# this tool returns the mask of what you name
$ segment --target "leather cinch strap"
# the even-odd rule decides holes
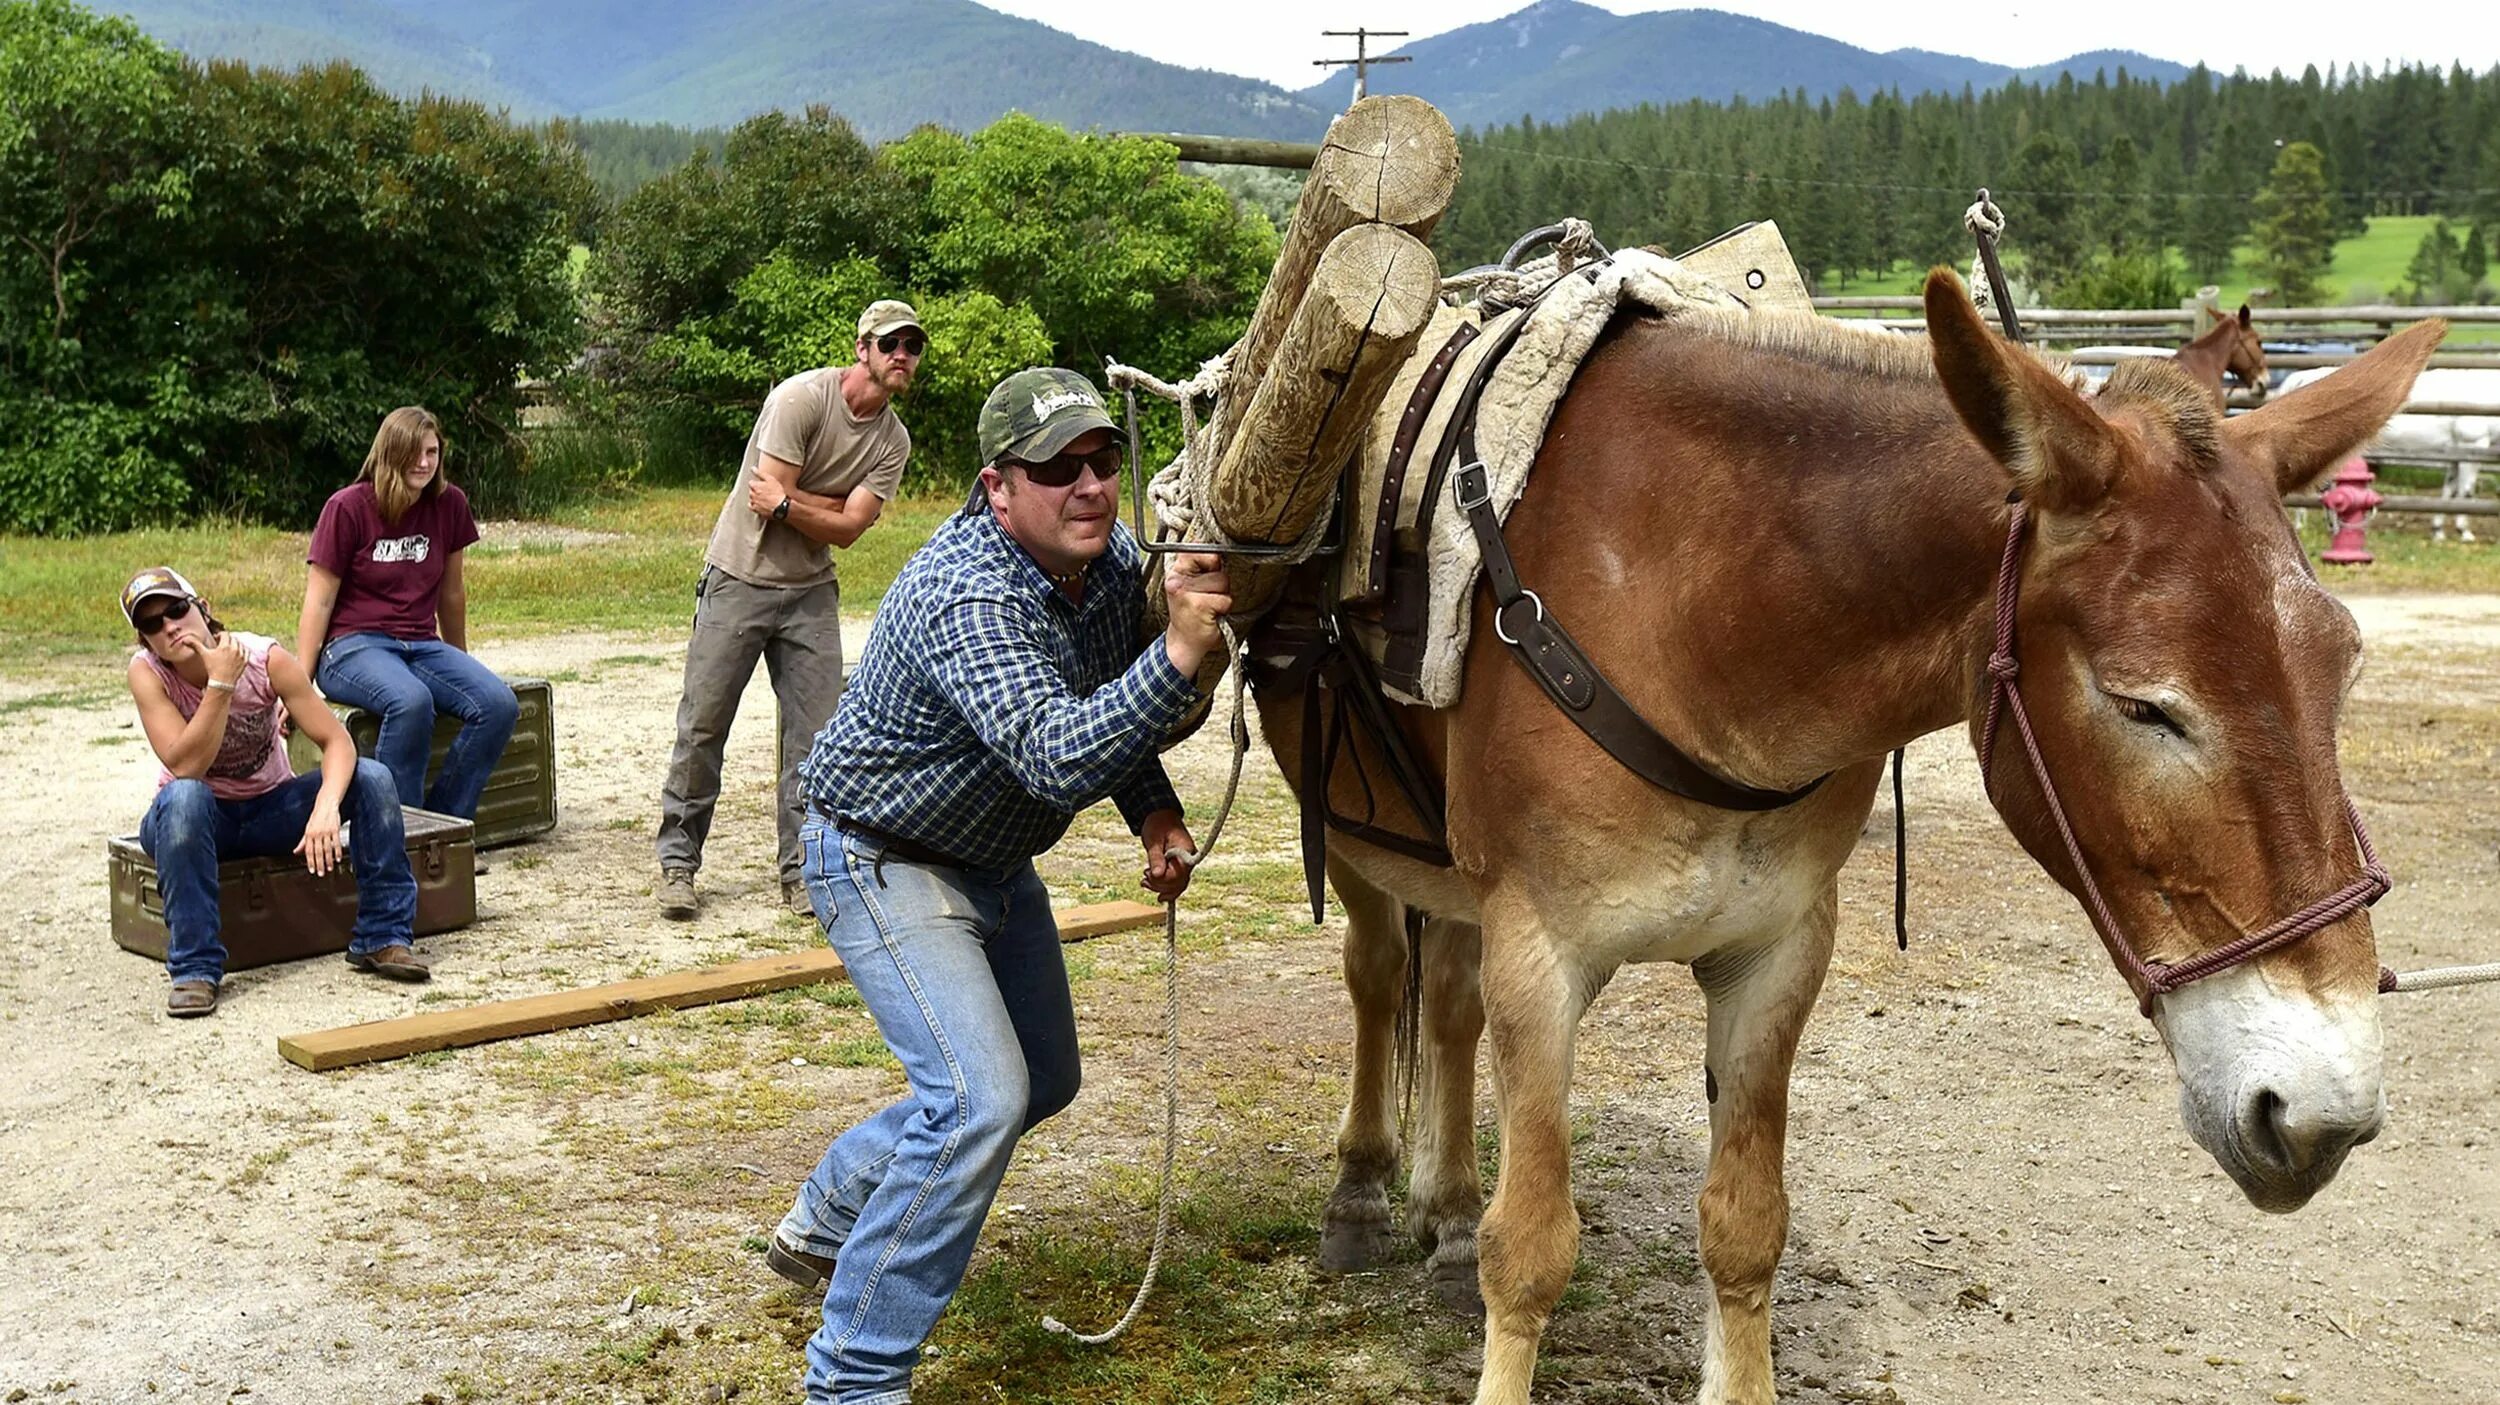
[[[1467,461],[1454,475],[1454,502],[1466,513],[1480,548],[1486,578],[1495,600],[1494,632],[1567,717],[1620,763],[1654,785],[1689,800],[1733,811],[1765,811],[1790,805],[1815,791],[1828,775],[1789,792],[1743,786],[1716,775],[1660,734],[1600,673],[1535,593],[1520,584],[1491,504],[1487,470],[1474,451],[1472,414],[1465,428]]]

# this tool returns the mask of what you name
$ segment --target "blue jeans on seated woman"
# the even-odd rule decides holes
[[[321,651],[317,681],[326,697],[376,713],[381,721],[374,754],[389,770],[405,803],[474,821],[482,793],[518,719],[518,701],[512,689],[474,657],[440,640],[406,640],[368,631],[334,637]],[[455,716],[463,722],[430,789],[425,780],[437,714]]]
[[[169,934],[167,965],[170,980],[220,982],[227,953],[221,939],[218,863],[226,860],[289,855],[299,845],[323,780],[317,770],[296,777],[259,796],[236,800],[218,800],[204,781],[178,778],[161,786],[139,829],[140,846],[154,860]],[[373,759],[360,759],[339,809],[347,828],[348,858],[357,883],[358,909],[349,951],[360,955],[411,942],[417,890],[406,854],[402,810],[389,772]]]
[[[824,1299],[821,1326],[806,1346],[809,1405],[903,1405],[925,1340],[963,1279],[981,1228],[1022,1133],[1072,1102],[1080,1082],[1079,1053],[1066,969],[1047,893],[1029,860],[990,870],[914,864],[885,854],[875,842],[811,817],[802,827],[803,874],[814,910],[908,1081],[907,1095],[835,1139],[776,1232],[785,1244],[838,1260]]]

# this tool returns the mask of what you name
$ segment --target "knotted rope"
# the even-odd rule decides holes
[[[1532,302],[1554,283],[1601,250],[1590,221],[1576,217],[1566,217],[1555,223],[1560,232],[1553,239],[1553,253],[1516,268],[1507,261],[1465,270],[1440,280],[1441,293],[1454,296],[1473,291],[1479,305],[1488,312]]]
[[[1982,240],[1992,244],[2001,238],[2006,224],[2002,210],[1993,203],[1983,187],[1978,193],[1978,199],[1966,209],[1962,222],[1976,243]],[[1995,311],[1992,283],[1980,254],[1975,251],[1966,283],[1977,307],[1984,311]]]
[[[1098,1333],[1080,1333],[1052,1315],[1045,1314],[1040,1323],[1046,1331],[1089,1345],[1105,1344],[1123,1334],[1139,1316],[1157,1278],[1169,1241],[1173,1176],[1178,1137],[1179,1091],[1179,959],[1177,936],[1177,897],[1166,899],[1164,1059],[1165,1100],[1162,1155],[1154,1232],[1144,1276],[1127,1310],[1112,1326]],[[1249,742],[1243,687],[1244,670],[1238,639],[1230,619],[1218,621],[1233,662],[1231,671],[1233,757],[1224,794],[1207,832],[1195,850],[1174,850],[1167,855],[1193,872],[1204,862],[1220,837],[1236,797]]]

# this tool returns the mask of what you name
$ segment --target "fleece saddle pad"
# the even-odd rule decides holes
[[[1505,517],[1523,488],[1549,420],[1583,358],[1616,315],[1632,310],[1669,315],[1687,307],[1794,309],[1805,289],[1774,228],[1764,223],[1736,231],[1694,252],[1695,263],[1633,249],[1565,274],[1533,303],[1483,322],[1474,338],[1438,367],[1453,335],[1478,320],[1473,305],[1441,308],[1385,397],[1351,476],[1336,591],[1355,640],[1368,652],[1386,691],[1403,701],[1438,708],[1456,703],[1481,555],[1464,513],[1450,501],[1458,446],[1450,445],[1451,472],[1436,477],[1430,470],[1457,426],[1460,390],[1517,321],[1516,335],[1487,376],[1476,408],[1474,446],[1486,466],[1496,515]],[[1409,439],[1394,503],[1385,500],[1400,436]],[[1437,377],[1437,393],[1415,394],[1428,377]]]

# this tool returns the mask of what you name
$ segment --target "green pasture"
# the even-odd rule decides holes
[[[727,490],[706,486],[644,489],[556,513],[515,546],[489,540],[467,554],[472,632],[481,639],[574,630],[642,631],[686,626],[705,545]],[[130,640],[115,603],[119,586],[142,565],[171,564],[195,581],[227,624],[291,641],[302,598],[306,533],[211,521],[200,525],[61,539],[0,536],[0,633],[41,654],[66,657],[120,652]],[[950,500],[901,500],[887,508],[883,522],[838,558],[846,611],[871,611],[906,558],[958,503]]]
[[[2326,304],[2393,300],[2399,296],[2407,268],[2434,219],[2430,216],[2384,216],[2371,219],[2366,234],[2337,243],[2332,265],[2322,279]],[[1866,274],[1845,282],[1828,273],[1823,285],[1825,293],[1838,296],[1917,296],[1928,269],[1903,262],[1879,274]],[[2222,306],[2236,307],[2258,281],[2245,265],[2250,251],[2243,247],[2241,260],[2220,283]],[[2500,324],[2455,326],[2448,344],[2500,342]],[[2354,290],[2369,296],[2355,299]]]

